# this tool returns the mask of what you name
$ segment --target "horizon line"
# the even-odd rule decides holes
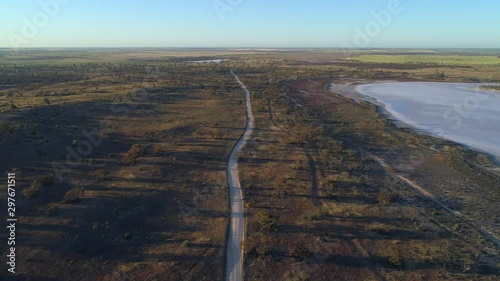
[[[112,46],[114,47],[106,46],[84,46],[80,47],[76,46],[67,47],[53,46],[24,47],[15,48],[0,46],[0,49],[5,50],[18,50],[41,49],[206,49],[204,50],[210,49],[214,50],[221,49],[227,50],[242,49],[281,49],[298,50],[302,49],[323,50],[386,50],[391,49],[414,50],[462,50],[466,49],[487,50],[500,50],[500,47],[377,47],[353,48],[331,47],[274,47],[270,46],[258,47],[248,47],[244,46],[238,47],[226,47],[222,46],[216,47],[199,47],[187,46],[163,47],[141,46]]]

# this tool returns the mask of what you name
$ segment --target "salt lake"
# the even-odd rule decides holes
[[[360,92],[369,100],[374,99],[385,106],[386,111],[396,119],[408,125],[430,134],[463,144],[477,150],[485,152],[500,158],[500,92],[482,90],[478,87],[482,84],[470,83],[443,83],[421,82],[395,82],[393,83],[381,83],[361,85],[356,87],[356,91]]]

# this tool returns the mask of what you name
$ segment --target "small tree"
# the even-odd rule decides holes
[[[275,217],[271,215],[265,211],[258,211],[255,216],[255,220],[256,224],[260,231],[265,232],[269,232],[272,228],[276,226],[277,222],[277,217]]]

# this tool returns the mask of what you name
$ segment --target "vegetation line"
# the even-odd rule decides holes
[[[492,233],[484,228],[484,227],[477,224],[471,219],[459,212],[451,209],[426,190],[412,181],[401,175],[397,173],[395,169],[389,165],[381,158],[364,151],[368,157],[376,161],[381,167],[385,169],[388,174],[392,177],[400,180],[407,184],[410,188],[416,192],[421,196],[437,205],[451,214],[462,219],[467,222],[481,233],[483,234],[483,236],[495,244],[500,248],[500,239]],[[362,149],[345,138],[341,138],[347,142],[361,150]]]

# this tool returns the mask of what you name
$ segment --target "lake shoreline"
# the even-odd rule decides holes
[[[331,83],[326,86],[325,90],[329,92],[357,103],[365,102],[375,106],[379,114],[380,114],[390,121],[396,128],[408,130],[415,134],[429,136],[437,139],[454,143],[459,145],[470,151],[484,154],[498,167],[500,167],[500,157],[488,152],[457,141],[451,140],[437,134],[434,134],[424,129],[399,119],[389,111],[386,104],[371,96],[361,93],[358,89],[360,86],[376,84],[393,83],[399,83],[399,81],[394,80],[386,81],[360,81],[344,83]],[[428,82],[422,81],[422,83],[443,83],[441,82]],[[458,83],[461,84],[472,84],[470,83]]]

